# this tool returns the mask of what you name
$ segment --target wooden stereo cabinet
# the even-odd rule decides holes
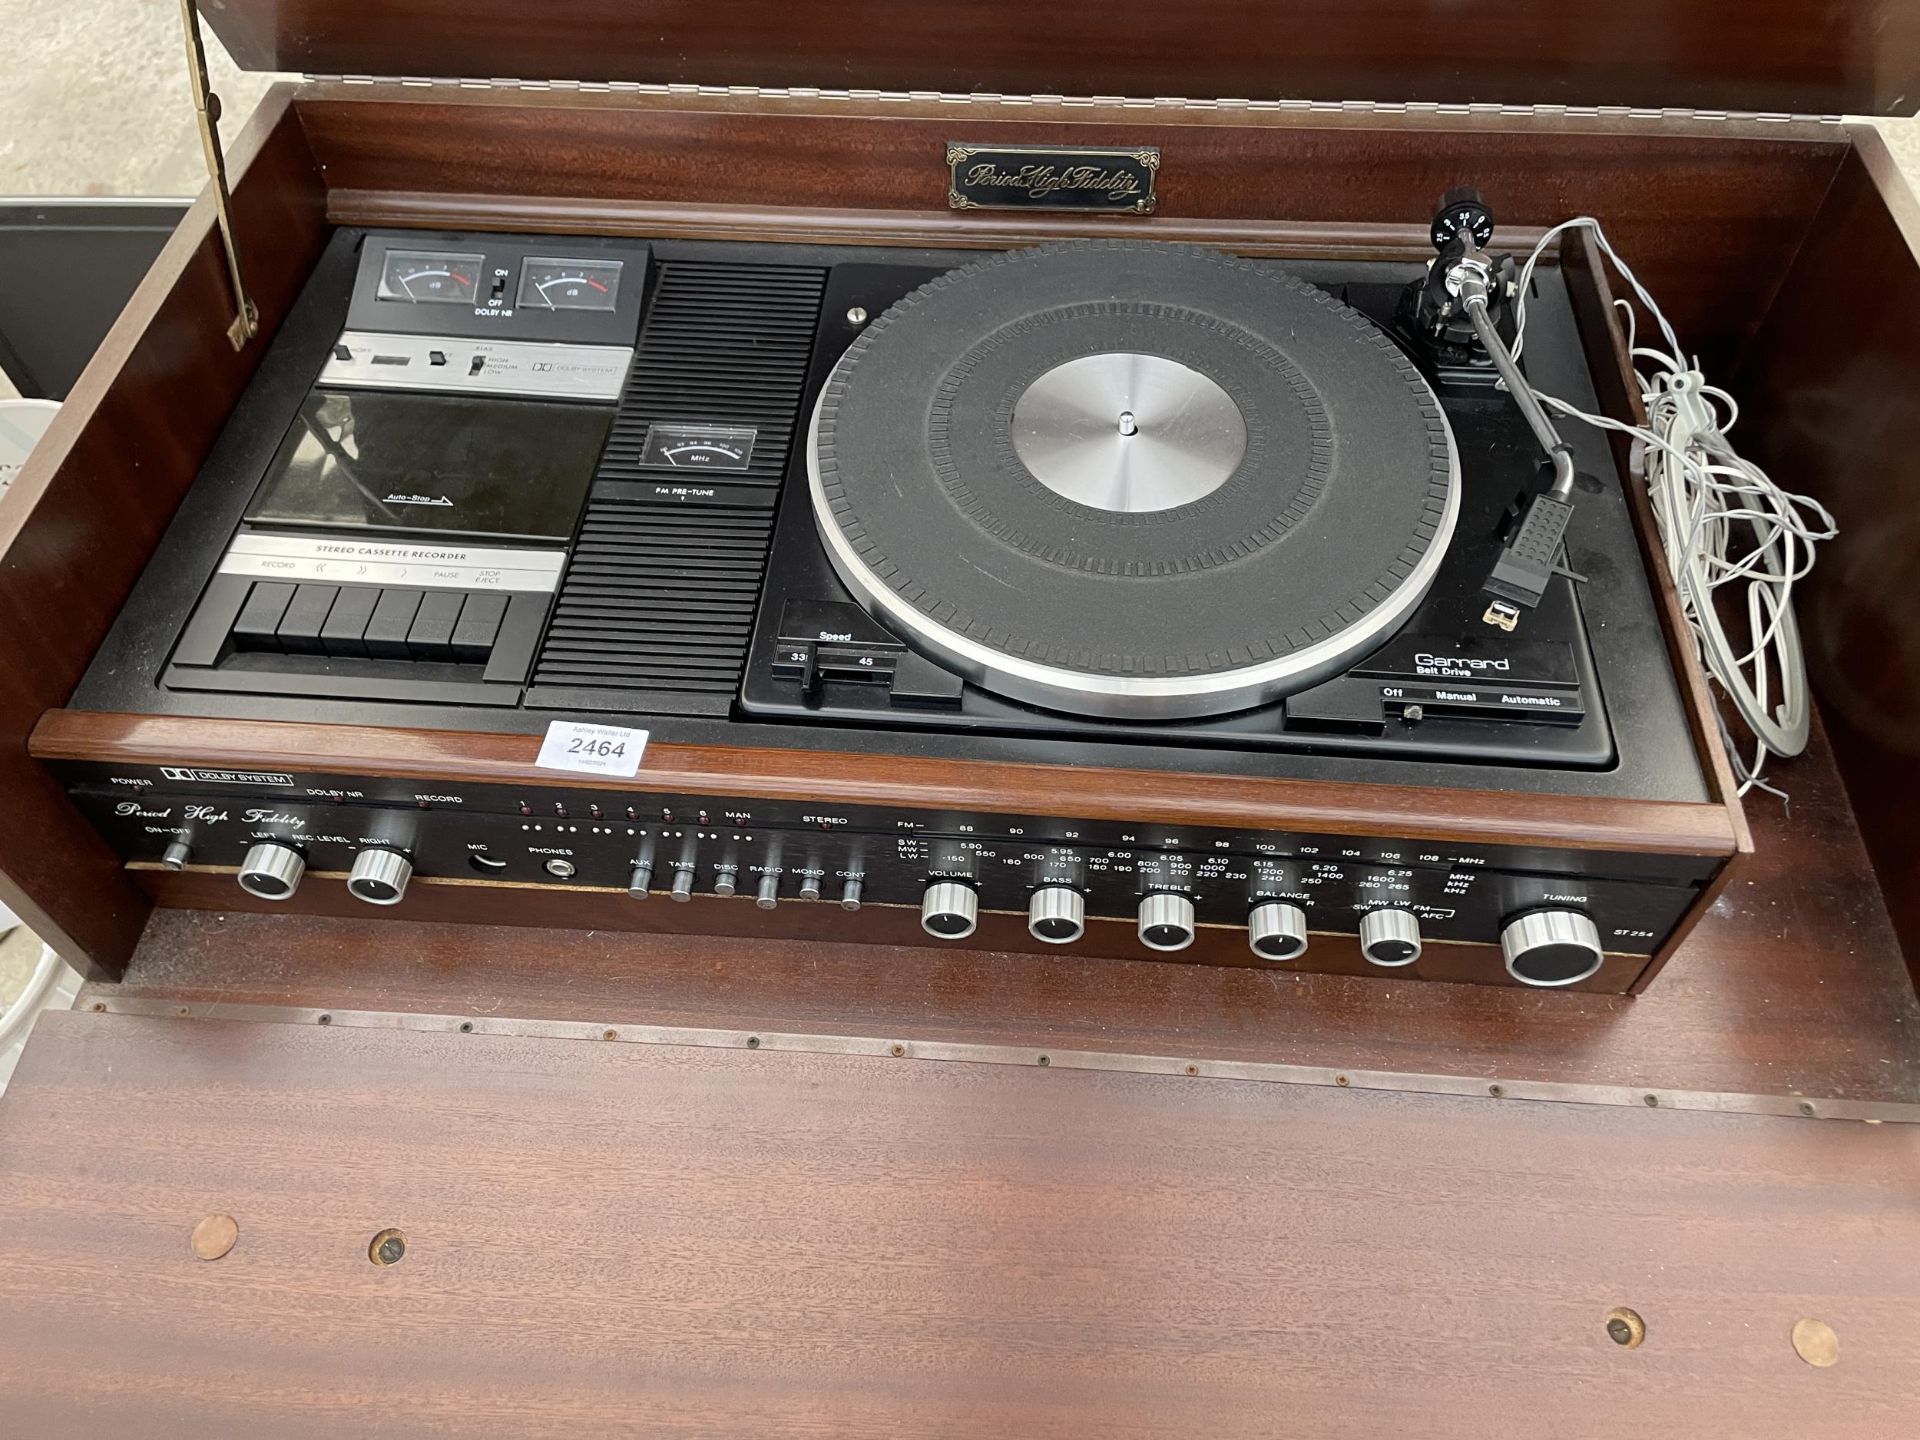
[[[1500,1434],[1600,1434],[1906,1434],[1920,1403],[1914,1123],[1920,1116],[1920,610],[1920,209],[1870,123],[1920,104],[1920,7],[1907,0],[1413,0],[1062,4],[967,0],[800,6],[767,0],[220,0],[204,16],[243,67],[295,72],[231,138],[229,231],[214,189],[194,203],[0,509],[0,897],[91,978],[77,1014],[44,1016],[0,1112],[0,1390],[23,1435],[294,1433],[415,1425],[441,1433],[1242,1434]],[[1185,966],[1148,963],[1118,918],[1055,950],[996,910],[966,946],[932,944],[903,905],[633,903],[617,887],[422,875],[397,912],[370,910],[325,872],[277,907],[241,893],[229,865],[129,865],[69,795],[73,780],[187,767],[338,779],[406,804],[460,791],[565,804],[536,731],[76,708],[74,698],[335,236],[355,228],[979,251],[1114,234],[1298,262],[1421,262],[1435,199],[1460,182],[1485,190],[1517,252],[1565,217],[1596,215],[1712,375],[1739,397],[1742,452],[1831,508],[1841,528],[1796,596],[1819,701],[1810,751],[1773,772],[1794,800],[1738,799],[1670,585],[1656,596],[1704,789],[1694,799],[1536,795],[1170,766],[1077,765],[1056,749],[992,762],[928,744],[733,746],[660,718],[638,777],[567,786],[587,806],[639,795],[1307,833],[1647,857],[1692,875],[1694,904],[1657,955],[1614,954],[1575,994],[1370,979],[1350,936],[1316,936],[1311,965],[1255,966],[1240,933],[1209,927]],[[948,143],[1158,149],[1156,208],[1122,215],[951,207]],[[1623,418],[1638,404],[1608,270],[1584,237],[1557,253],[1600,404]],[[1497,977],[1497,950],[1431,945],[1422,978]]]
[[[119,974],[154,906],[234,908],[231,882],[216,873],[125,868],[70,804],[54,766],[206,765],[510,787],[532,784],[535,736],[75,711],[66,701],[336,225],[982,248],[1110,233],[1201,243],[1251,256],[1403,260],[1425,254],[1420,223],[1439,191],[1467,176],[1498,194],[1510,245],[1573,213],[1598,215],[1710,368],[1746,399],[1742,437],[1762,459],[1832,505],[1842,526],[1803,602],[1832,745],[1881,875],[1908,873],[1904,613],[1898,602],[1909,450],[1900,392],[1915,271],[1908,198],[1872,128],[1813,116],[1897,107],[1920,43],[1898,6],[1872,32],[1839,3],[1786,4],[1734,21],[1740,64],[1627,65],[1659,36],[1680,57],[1716,8],[1547,22],[1521,3],[1492,5],[1471,40],[1453,33],[1442,7],[1412,2],[1362,17],[1221,4],[1202,20],[1136,6],[1084,36],[1076,6],[1025,16],[991,2],[925,8],[913,25],[871,27],[837,11],[798,17],[775,6],[565,5],[541,22],[536,50],[515,49],[529,80],[477,83],[457,76],[499,68],[481,37],[523,32],[506,8],[412,4],[332,11],[245,0],[208,16],[241,63],[355,77],[453,72],[440,82],[321,78],[276,87],[236,141],[230,163],[233,244],[259,333],[235,349],[227,334],[236,306],[212,198],[193,210],[95,361],[5,509],[5,767],[12,807],[0,844],[5,898],[94,975]],[[1661,613],[1681,673],[1707,792],[1701,801],[1536,796],[1403,786],[677,743],[666,725],[630,791],[1294,830],[1691,857],[1704,881],[1699,902],[1652,961],[1613,956],[1589,987],[1644,989],[1752,846],[1715,734],[1711,700],[1663,579]],[[944,145],[958,133],[992,144],[1157,145],[1159,207],[1147,216],[948,208]],[[497,923],[635,928],[688,923],[600,891],[427,881],[408,913]],[[1634,402],[1607,274],[1584,238],[1561,252],[1602,402],[1626,416]],[[696,929],[900,940],[911,935],[884,906],[836,927],[701,902]],[[320,877],[298,906],[337,910],[337,882]],[[1425,969],[1471,971],[1474,946],[1460,946]],[[1919,923],[1904,883],[1888,887],[1903,927]],[[1244,956],[1230,936],[1211,936],[1196,955]],[[1329,945],[1316,964],[1353,970],[1358,956]],[[1478,54],[1466,68],[1431,63],[1448,46]]]

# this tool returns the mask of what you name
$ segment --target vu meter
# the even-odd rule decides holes
[[[616,261],[587,261],[530,257],[525,261],[518,296],[518,306],[562,310],[613,311],[616,307],[622,264]]]
[[[474,303],[485,256],[478,254],[397,250],[387,250],[378,290],[379,299],[415,303]]]
[[[640,464],[680,469],[698,469],[739,472],[749,469],[757,430],[749,427],[656,423],[649,428]]]

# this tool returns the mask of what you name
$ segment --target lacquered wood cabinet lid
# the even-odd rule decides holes
[[[1910,114],[1920,107],[1920,7],[1907,0],[1471,0],[1115,0],[1036,4],[1029,0],[866,0],[805,4],[784,0],[279,0],[200,0],[207,21],[243,67],[335,75],[467,77],[1041,95],[1654,107],[1808,114]]]

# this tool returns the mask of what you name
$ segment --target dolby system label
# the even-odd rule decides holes
[[[988,146],[949,142],[945,153],[950,170],[949,205],[955,209],[996,208],[1087,210],[1135,214],[1151,214],[1157,205],[1154,190],[1161,156],[1157,146],[1120,150],[1085,147]]]

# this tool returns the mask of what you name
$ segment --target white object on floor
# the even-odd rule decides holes
[[[83,982],[80,975],[43,944],[40,962],[18,1000],[0,1015],[0,1094],[4,1091],[35,1021],[40,1013],[48,1009],[70,1008]]]
[[[59,410],[58,402],[44,400],[0,399],[0,496],[4,493]]]

